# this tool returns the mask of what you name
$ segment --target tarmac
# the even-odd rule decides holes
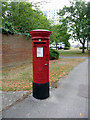
[[[88,57],[76,56],[59,56],[59,58],[67,58],[80,59],[87,59]]]
[[[50,97],[44,100],[40,100],[33,98],[32,94],[31,94],[26,98],[16,104],[15,104],[2,112],[2,118],[88,118],[88,60],[86,60],[82,63],[81,63],[72,70],[69,74],[69,75],[61,79],[60,80],[58,83],[58,87],[51,90],[50,93]]]

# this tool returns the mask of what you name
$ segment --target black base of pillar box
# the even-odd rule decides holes
[[[47,83],[42,84],[38,84],[33,82],[33,97],[35,97],[37,99],[45,99],[49,97],[49,82]]]

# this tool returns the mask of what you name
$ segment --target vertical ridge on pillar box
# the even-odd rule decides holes
[[[37,98],[38,99],[44,99],[49,97],[49,37],[52,33],[52,32],[47,30],[43,30],[39,29],[41,30],[33,30],[28,33],[32,36],[32,40],[33,56],[33,97]]]

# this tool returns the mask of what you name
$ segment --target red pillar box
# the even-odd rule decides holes
[[[32,40],[33,56],[33,97],[37,98],[38,99],[44,99],[49,97],[49,36],[53,33],[47,30],[43,30],[39,29],[41,30],[33,30],[28,33],[32,36]]]

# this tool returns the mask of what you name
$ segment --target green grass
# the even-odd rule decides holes
[[[89,51],[85,50],[85,54],[84,52],[83,54],[81,50],[77,48],[72,48],[74,49],[66,50],[59,50],[60,57],[61,56],[75,56],[84,57],[88,57],[88,52]]]
[[[16,67],[8,69],[3,69],[3,73],[2,88],[1,87],[0,85],[0,90],[1,88],[4,91],[21,91],[25,90],[32,91],[32,85],[33,77],[32,68],[32,64],[27,64],[25,65]],[[68,75],[68,74],[70,71],[71,70],[78,64],[83,61],[85,60],[83,59],[67,59],[61,58],[58,60],[50,60],[49,63],[49,78],[50,84],[52,87],[52,83],[56,83],[59,79],[60,81],[60,78],[65,76]]]

